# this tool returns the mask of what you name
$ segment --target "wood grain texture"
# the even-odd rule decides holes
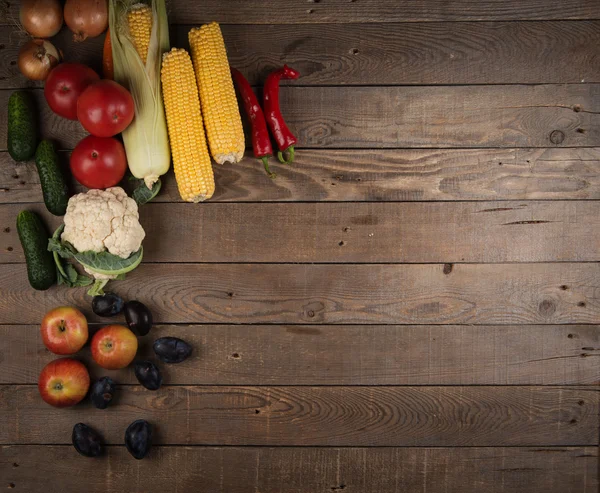
[[[335,0],[307,2],[303,0],[206,0],[200,4],[186,0],[174,0],[170,2],[169,15],[169,23],[204,23],[214,21],[226,24],[264,24],[335,23],[396,22],[435,21],[530,20],[600,19],[600,8],[595,0],[566,0],[559,3],[550,3],[539,0],[525,0],[518,2],[508,2],[501,0],[487,0],[475,2],[463,0],[449,2],[442,0],[354,0]],[[18,1],[8,0],[0,0],[0,23],[13,24],[18,17]]]
[[[600,84],[567,85],[509,86],[371,87],[282,87],[281,92],[282,110],[291,129],[299,138],[299,147],[326,148],[355,148],[520,147],[575,147],[600,145]],[[40,110],[41,131],[45,137],[58,141],[59,148],[73,148],[86,133],[79,123],[63,119],[51,112],[40,90],[32,90]],[[12,91],[4,90],[0,92],[0,145],[6,142],[7,102]]]
[[[297,154],[294,166],[271,165],[278,175],[276,180],[269,180],[260,164],[249,155],[238,165],[214,166],[217,189],[210,202],[238,202],[259,201],[263,202],[326,201],[417,201],[425,200],[450,201],[458,200],[600,199],[600,148],[543,148],[538,149],[390,150],[313,150],[305,149]],[[38,175],[33,162],[15,163],[6,152],[0,152],[0,203],[42,202],[42,196]],[[163,177],[163,186],[156,202],[181,202],[174,176],[171,172]],[[66,153],[60,153],[65,169],[69,163]],[[74,183],[72,189],[77,192],[85,191]]]
[[[121,387],[113,412],[93,408],[89,401],[68,410],[53,408],[41,400],[36,386],[0,386],[0,413],[3,423],[0,433],[0,444],[70,444],[72,425],[82,421],[103,432],[107,444],[123,444],[123,430],[135,419],[145,418],[156,426],[155,444],[235,445],[374,446],[520,446],[598,445],[598,387],[449,387],[258,387],[164,386],[155,393],[138,386]]]
[[[13,483],[16,491],[32,493],[59,493],[81,491],[100,493],[117,490],[127,477],[129,493],[162,493],[166,491],[189,493],[200,491],[238,493],[274,492],[327,493],[342,491],[369,493],[400,493],[422,491],[433,493],[472,493],[484,491],[490,493],[595,493],[598,486],[596,447],[493,448],[341,448],[283,448],[156,447],[152,449],[149,460],[134,461],[123,447],[110,447],[106,456],[95,460],[82,460],[70,446],[5,446],[0,449],[0,475],[6,484]],[[71,473],[76,462],[78,474]]]
[[[144,261],[149,262],[279,262],[378,263],[483,262],[600,261],[600,247],[596,234],[600,227],[600,201],[569,201],[565,202],[503,202],[500,207],[497,202],[337,203],[288,204],[283,208],[278,204],[149,204],[140,208],[140,221],[146,232],[144,244]],[[26,261],[14,225],[23,204],[0,205],[0,263],[15,263]],[[39,212],[53,231],[62,223],[62,218],[53,217],[42,204],[28,205],[27,209]],[[176,247],[164,238],[189,238]]]
[[[252,84],[262,85],[268,73],[285,62],[300,71],[302,78],[298,83],[302,85],[359,85],[547,83],[600,83],[600,65],[595,47],[600,43],[600,21],[555,22],[433,23],[399,24],[312,25],[271,25],[262,29],[264,35],[256,36],[257,26],[224,25],[223,30],[230,64],[243,72]],[[43,84],[30,82],[21,75],[15,63],[23,38],[3,29],[0,37],[0,88],[35,87]],[[70,30],[64,29],[52,41],[63,50],[66,59],[86,64],[100,72],[103,36],[74,44]],[[171,27],[171,45],[188,47],[187,33],[193,25]]]
[[[557,324],[600,323],[600,264],[555,263],[540,264],[459,264],[450,269],[443,264],[407,265],[365,264],[361,265],[219,264],[143,264],[123,281],[114,282],[111,288],[126,299],[139,299],[150,307],[157,323],[238,323],[361,324]],[[60,305],[76,305],[92,320],[99,320],[91,312],[89,299],[83,290],[55,286],[44,292],[34,291],[28,284],[24,263],[0,265],[0,311],[4,324],[37,324],[48,310]]]
[[[150,338],[141,338],[138,359],[157,360],[151,345],[157,337],[175,336],[186,340],[194,349],[191,358],[176,366],[166,366],[165,384],[196,385],[368,385],[536,385],[597,384],[600,380],[600,331],[594,326],[339,326],[246,326],[218,325],[180,326],[154,326]],[[39,333],[39,325],[23,326],[0,326],[0,360],[3,370],[0,374],[0,384],[35,384],[42,368],[56,357],[44,348]],[[94,378],[106,375],[123,384],[138,383],[130,369],[115,371],[103,370],[93,363],[88,347],[77,355],[85,362]]]

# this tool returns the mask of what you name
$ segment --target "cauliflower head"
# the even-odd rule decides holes
[[[139,249],[146,234],[139,222],[138,206],[135,201],[127,196],[126,192],[121,187],[114,187],[104,190],[94,189],[75,195],[69,199],[67,210],[64,219],[64,230],[61,237],[63,241],[69,242],[79,252],[90,251],[99,252],[106,251],[122,258],[127,258]]]

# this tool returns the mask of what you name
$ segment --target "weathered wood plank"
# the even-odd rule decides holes
[[[545,148],[541,149],[389,150],[303,150],[297,154],[294,166],[271,165],[278,175],[276,180],[268,179],[261,165],[249,155],[238,165],[214,166],[217,188],[210,202],[285,201],[390,201],[453,200],[600,199],[600,148]],[[33,162],[15,163],[6,152],[0,152],[0,203],[42,202],[42,195],[38,175]],[[156,202],[181,202],[172,172],[163,177],[163,186]],[[74,183],[73,190],[80,192],[86,190]],[[65,168],[68,158],[62,153]]]
[[[41,400],[36,386],[24,386],[0,386],[0,416],[4,425],[0,428],[0,444],[70,444],[73,423],[84,422],[102,431],[107,444],[123,444],[123,431],[132,421],[143,417],[157,426],[156,444],[234,445],[373,446],[521,446],[598,445],[598,387],[495,387],[489,386],[445,387],[258,387],[164,386],[154,393],[138,386],[121,387],[114,410],[97,410],[88,401],[69,410],[53,408]],[[178,370],[168,367],[165,373]]]
[[[271,70],[285,62],[302,72],[302,79],[298,82],[303,85],[320,85],[469,84],[532,83],[586,83],[600,82],[600,66],[596,61],[596,47],[600,42],[600,21],[561,21],[553,22],[371,24],[270,26],[263,29],[265,36],[256,36],[256,25],[241,25],[222,26],[231,65],[241,70],[253,84],[260,85]],[[0,88],[43,86],[27,80],[21,75],[15,62],[23,39],[4,29],[0,34],[0,81]],[[84,63],[101,72],[102,36],[79,44],[72,42],[72,33],[64,28],[52,41],[64,51],[66,60]],[[171,42],[173,46],[188,47],[187,34],[192,25],[171,27]]]
[[[600,323],[600,263],[539,264],[462,264],[453,266],[437,264],[402,265],[370,264],[357,265],[223,264],[143,264],[123,281],[114,282],[112,288],[127,299],[140,299],[152,309],[157,323],[202,323],[417,324],[557,324]],[[59,305],[68,304],[80,307],[92,320],[98,320],[91,312],[85,288],[73,289],[58,286],[44,292],[35,291],[28,284],[24,264],[0,265],[0,310],[3,324],[38,324],[47,310]]]
[[[292,203],[282,207],[278,204],[150,204],[141,208],[140,215],[147,236],[144,242],[144,261],[151,262],[278,262],[379,263],[481,262],[600,261],[600,248],[597,233],[600,229],[600,201],[544,202],[482,202],[350,203]],[[23,204],[0,205],[0,263],[25,262],[14,224]],[[27,205],[27,209],[40,212],[53,232],[63,220],[49,214],[43,204]],[[189,238],[176,247],[166,239]]]
[[[600,332],[595,326],[341,326],[158,326],[152,329],[151,339],[142,338],[138,355],[140,359],[155,359],[151,344],[157,337],[174,336],[184,339],[194,347],[193,355],[180,365],[168,367],[164,384],[191,385],[422,385],[536,385],[597,384],[600,380],[600,361],[598,357]],[[0,326],[0,358],[3,370],[0,374],[0,384],[35,384],[42,368],[56,357],[44,348],[39,335],[39,325],[24,326]],[[108,375],[120,383],[136,384],[136,380],[130,369],[115,371],[102,370],[93,363],[88,347],[77,356],[87,364],[93,377]]]
[[[357,87],[284,87],[281,91],[282,110],[292,131],[299,136],[300,147],[355,148],[514,147],[543,147],[554,146],[575,147],[600,145],[600,84],[580,84],[576,85],[500,86]],[[42,91],[31,90],[38,102],[42,135],[57,141],[61,148],[72,148],[86,134],[80,124],[54,115],[45,102]],[[0,92],[0,146],[6,146],[7,101],[12,91],[4,90]]]
[[[0,449],[0,475],[6,484],[14,484],[15,490],[31,493],[61,493],[75,491],[98,493],[118,490],[126,480],[131,493],[161,493],[175,490],[181,493],[203,491],[237,493],[267,493],[282,492],[307,493],[339,491],[359,491],[363,493],[400,493],[419,491],[434,493],[472,493],[484,491],[491,493],[596,493],[598,485],[597,452],[596,447],[506,448],[319,448],[153,447],[149,459],[137,462],[131,459],[124,447],[111,447],[106,456],[95,460],[82,460],[70,446],[5,446]],[[72,474],[75,467],[79,474]]]
[[[242,24],[343,23],[441,21],[524,20],[600,19],[600,8],[595,0],[565,0],[559,3],[550,3],[539,0],[525,0],[518,2],[508,2],[501,0],[487,0],[475,2],[463,0],[449,2],[442,0],[362,0],[358,1],[336,0],[306,2],[302,0],[207,0],[201,3],[190,2],[189,0],[174,0],[170,2],[169,17],[170,23],[202,23],[216,21],[221,23]],[[13,24],[18,17],[18,1],[1,0],[0,5],[0,23]],[[261,28],[256,28],[256,36],[262,34]]]

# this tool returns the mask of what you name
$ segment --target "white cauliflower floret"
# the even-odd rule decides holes
[[[127,196],[126,192],[121,187],[113,187],[105,190],[93,189],[85,193],[78,194],[70,198],[64,220],[64,230],[61,237],[63,241],[71,243],[78,252],[90,251],[99,252],[107,250],[112,254],[126,259],[133,253],[138,251],[145,236],[145,233],[139,221],[138,207],[135,201]],[[99,274],[87,271],[98,279]]]

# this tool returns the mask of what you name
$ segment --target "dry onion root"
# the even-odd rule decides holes
[[[67,0],[64,9],[64,20],[68,27],[74,34],[74,39],[76,42],[83,41],[89,37],[94,37],[98,36],[108,28],[108,9],[107,0]]]
[[[61,57],[59,52],[49,41],[41,39],[34,39],[27,42],[21,47],[18,57],[18,65],[19,69],[24,76],[31,80],[45,80],[50,72],[60,61]]]
[[[58,33],[63,24],[63,11],[61,3],[57,0],[23,0],[21,4],[19,16],[20,22],[23,28],[32,36],[38,38],[46,38],[51,37]]]

